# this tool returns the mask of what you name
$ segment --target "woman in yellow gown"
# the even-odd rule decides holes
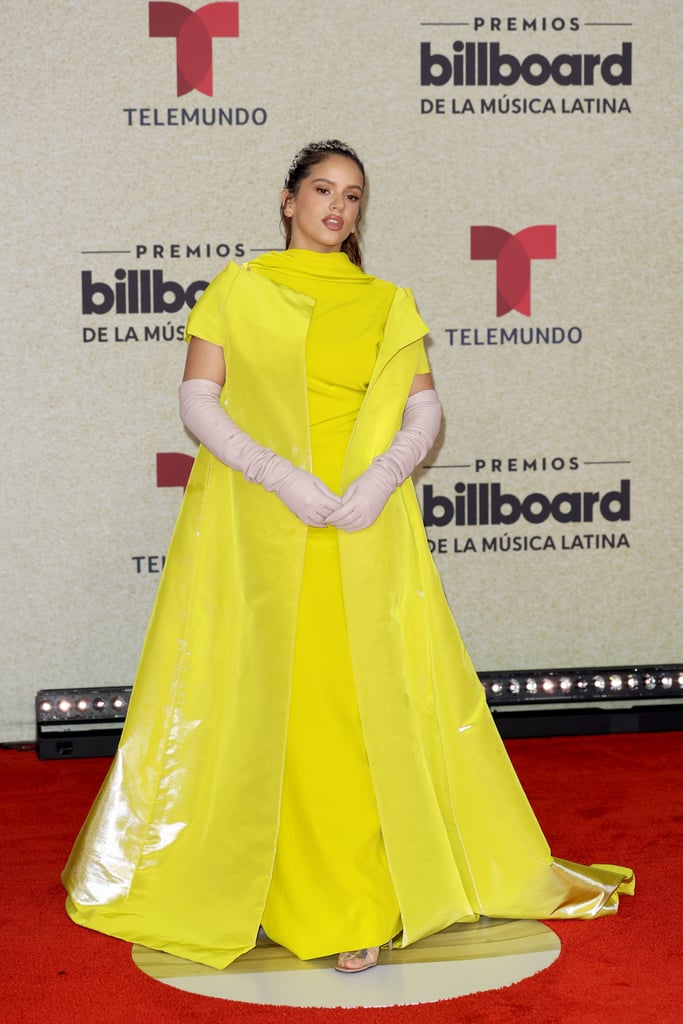
[[[214,454],[220,449],[198,420],[201,445],[176,527],[144,647],[119,751],[64,871],[68,913],[80,924],[221,968],[253,946],[259,927],[303,959],[341,953],[339,967],[354,971],[375,964],[378,946],[395,936],[404,945],[455,922],[494,917],[591,917],[616,911],[619,892],[633,891],[629,869],[600,865],[588,867],[553,858],[498,738],[480,686],[444,599],[409,477],[381,499],[364,504],[356,483],[395,444],[409,397],[434,393],[422,339],[426,331],[408,291],[363,273],[355,233],[366,180],[357,154],[334,140],[303,149],[289,170],[281,206],[288,250],[223,270],[200,299],[188,322],[189,347],[184,387],[212,386],[218,431],[239,423],[238,440],[261,463],[277,452],[279,479],[273,486]],[[306,484],[305,511],[279,487],[292,466],[296,489]],[[325,509],[310,514],[309,498]]]

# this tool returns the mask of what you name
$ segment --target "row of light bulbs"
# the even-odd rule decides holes
[[[36,701],[37,718],[42,721],[55,720],[68,720],[114,718],[124,718],[128,708],[131,687],[121,688],[86,690],[79,689],[58,691],[39,691]]]
[[[481,675],[489,703],[525,702],[540,699],[630,698],[640,696],[683,696],[683,670],[654,670],[628,671],[541,673],[522,673],[510,676],[491,673]]]
[[[683,697],[683,669],[667,667],[642,670],[579,670],[558,672],[528,672],[516,674],[483,673],[481,677],[489,704],[532,702],[536,700],[571,700],[608,698],[612,699],[654,696]],[[40,691],[36,699],[37,718],[41,721],[84,720],[110,718],[125,719],[132,687]]]

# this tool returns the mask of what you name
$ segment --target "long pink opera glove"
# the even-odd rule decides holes
[[[327,488],[325,484],[314,475],[293,465],[289,461],[257,443],[252,437],[240,429],[220,404],[221,386],[215,382],[207,379],[192,379],[182,382],[179,388],[180,416],[187,429],[225,465],[241,472],[248,481],[261,485],[265,490],[274,492],[292,513],[308,526],[324,527],[328,516],[340,506],[340,498]]]
[[[342,497],[340,507],[328,516],[327,523],[348,532],[354,532],[366,528],[374,523],[394,490],[404,482],[433,446],[440,426],[442,410],[435,389],[427,389],[410,396],[406,404],[401,427],[388,450],[374,459],[368,468],[347,489]]]

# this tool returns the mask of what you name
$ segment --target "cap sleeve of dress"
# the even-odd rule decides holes
[[[431,369],[425,347],[424,339],[428,332],[428,328],[420,316],[415,301],[413,294],[410,288],[402,288],[401,290],[407,300],[407,307],[409,312],[405,319],[411,324],[413,330],[422,331],[422,336],[419,342],[419,352],[416,370],[417,374],[431,373]]]
[[[230,262],[211,282],[195,304],[190,313],[185,329],[185,339],[188,343],[193,336],[223,347],[226,338],[226,323],[225,310],[228,298],[240,269],[238,264]]]

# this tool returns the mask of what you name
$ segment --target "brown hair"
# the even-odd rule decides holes
[[[365,184],[365,169],[359,157],[351,147],[336,139],[330,139],[308,144],[297,153],[288,170],[283,186],[290,196],[296,196],[303,180],[308,176],[311,169],[331,155],[341,155],[354,161],[361,173]],[[359,210],[356,222],[356,230],[345,239],[341,246],[341,251],[345,252],[353,263],[362,268],[362,256],[359,241],[358,227],[361,217],[361,210]],[[286,198],[280,205],[280,219],[285,238],[286,248],[289,248],[291,240],[291,221],[284,213]]]

